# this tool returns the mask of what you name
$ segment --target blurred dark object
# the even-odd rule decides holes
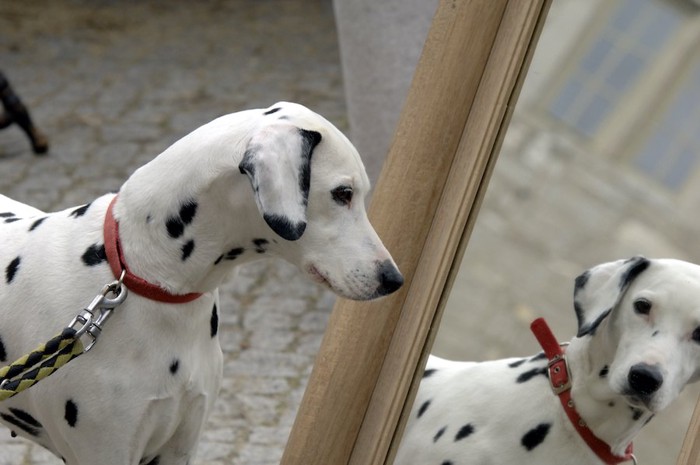
[[[0,70],[0,100],[4,108],[4,112],[0,116],[0,129],[3,129],[15,123],[26,133],[31,143],[33,151],[36,155],[45,154],[48,150],[48,141],[45,135],[40,132],[33,124],[28,111],[19,98],[14,92],[4,74]]]

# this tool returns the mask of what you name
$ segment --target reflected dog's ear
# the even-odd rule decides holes
[[[616,308],[629,286],[639,274],[649,267],[650,261],[643,257],[635,257],[627,260],[620,260],[595,266],[582,274],[575,279],[574,300],[574,306],[578,321],[578,337],[593,335],[602,321]]]
[[[306,227],[306,210],[309,191],[311,171],[311,157],[314,149],[321,140],[319,132],[302,129],[287,123],[277,122],[261,128],[254,134],[247,147],[243,158],[239,165],[239,170],[249,178],[260,214],[273,231],[284,239],[291,241],[299,239],[303,234]]]

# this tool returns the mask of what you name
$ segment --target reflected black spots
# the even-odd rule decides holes
[[[473,434],[475,430],[475,429],[472,424],[468,423],[461,427],[455,437],[455,441],[458,441],[467,437]]]
[[[89,208],[91,204],[92,203],[87,203],[89,204],[84,205],[73,210],[69,215],[70,216],[76,218],[82,217],[86,213]]]
[[[178,372],[179,368],[179,363],[180,363],[178,359],[174,359],[171,363],[169,367],[169,372],[173,375],[174,375]]]
[[[438,430],[438,431],[433,438],[433,442],[437,442],[443,435],[447,429],[447,426],[445,426]]]
[[[28,231],[33,231],[45,221],[48,217],[43,217],[34,221],[30,227]]]
[[[526,450],[531,451],[543,442],[550,431],[551,425],[550,423],[542,423],[530,430],[521,438],[521,443]]]
[[[523,383],[528,381],[539,375],[547,377],[547,367],[538,367],[522,373],[517,377],[516,382],[519,383]]]
[[[18,256],[10,262],[7,266],[5,271],[6,283],[9,284],[13,281],[19,269],[21,261],[21,258]]]
[[[432,400],[427,400],[421,405],[418,411],[417,418],[419,418],[423,415],[430,405],[431,401]]]

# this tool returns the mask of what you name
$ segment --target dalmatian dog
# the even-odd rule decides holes
[[[568,364],[571,399],[564,404],[552,390],[556,384],[548,380],[564,374],[561,370],[550,371],[546,352],[526,358],[513,358],[484,362],[453,362],[430,356],[395,462],[399,465],[569,464],[576,465],[632,462],[630,444],[637,433],[660,411],[669,405],[687,384],[696,381],[700,375],[700,266],[682,261],[668,259],[654,260],[637,257],[598,265],[584,273],[575,280],[574,306],[578,320],[578,333],[563,350]],[[576,428],[569,415],[573,412],[579,415]]]
[[[364,202],[370,184],[358,153],[344,135],[323,117],[298,104],[280,102],[268,108],[244,111],[220,117],[182,138],[132,175],[118,191],[81,206],[49,214],[0,196],[0,362],[10,363],[60,331],[120,270],[127,269],[125,301],[115,309],[96,346],[31,388],[0,403],[0,421],[14,432],[37,442],[71,465],[183,465],[192,463],[200,434],[222,380],[222,354],[217,336],[219,308],[217,286],[231,277],[236,266],[264,257],[279,257],[296,265],[308,278],[349,299],[372,299],[392,293],[402,285],[403,277],[367,219]],[[129,274],[174,299],[179,303],[163,302],[129,288]],[[107,216],[117,227],[118,263],[109,260],[113,237],[105,235]]]

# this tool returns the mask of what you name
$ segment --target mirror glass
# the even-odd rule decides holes
[[[700,263],[699,231],[700,173],[700,7],[695,1],[638,0],[598,1],[556,0],[551,7],[475,227],[448,302],[432,353],[453,360],[486,360],[535,354],[541,350],[528,327],[533,319],[544,316],[560,341],[567,341],[575,335],[577,327],[572,298],[575,277],[596,264],[632,256],[669,257]],[[635,451],[643,463],[674,463],[700,390],[691,384],[669,409],[656,416],[635,440]]]

